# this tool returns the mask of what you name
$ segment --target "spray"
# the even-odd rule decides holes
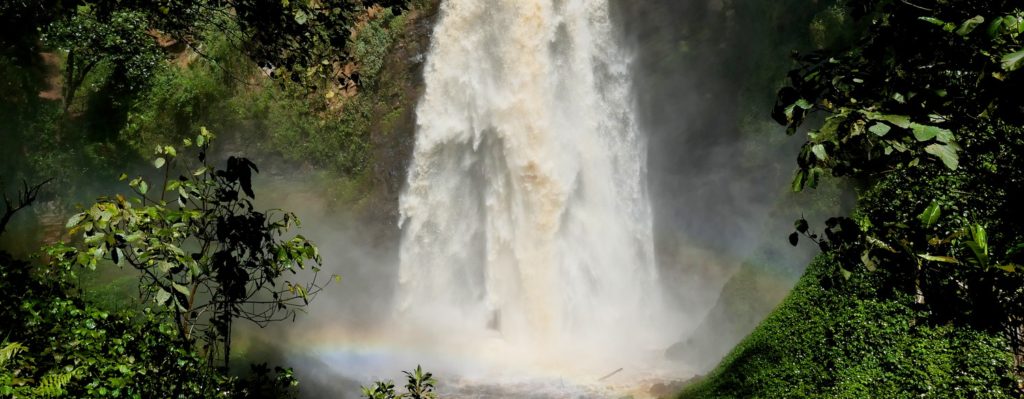
[[[651,209],[646,187],[646,152],[635,118],[628,55],[618,47],[606,0],[528,0],[506,1],[450,0],[443,4],[425,69],[426,90],[417,110],[417,137],[406,189],[400,199],[402,237],[396,314],[413,333],[453,345],[439,345],[445,351],[484,351],[505,362],[601,375],[618,367],[649,367],[679,332],[668,326],[671,316],[662,302],[654,256]]]

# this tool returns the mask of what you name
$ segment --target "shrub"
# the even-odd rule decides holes
[[[835,256],[825,253],[814,262],[788,299],[726,358],[707,378],[689,387],[679,397],[683,399],[772,397],[831,398],[885,397],[889,398],[932,397],[967,398],[1015,398],[1015,384],[1012,375],[1013,361],[1006,342],[1000,335],[947,324],[927,324],[925,316],[914,310],[912,296],[880,297],[870,289],[874,283],[864,276],[854,276],[849,280],[834,277],[838,264]]]

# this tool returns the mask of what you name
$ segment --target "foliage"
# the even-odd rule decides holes
[[[370,399],[394,399],[398,397],[395,391],[394,383],[390,381],[376,381],[369,387],[362,387],[362,393],[365,398]]]
[[[188,0],[86,2],[78,0],[50,0],[35,2],[18,0],[0,4],[0,19],[6,32],[19,32],[0,43],[0,105],[1,133],[17,144],[0,149],[0,169],[5,175],[32,180],[52,177],[62,186],[87,198],[92,180],[101,180],[142,160],[154,145],[182,139],[203,125],[241,136],[247,152],[260,151],[257,155],[282,156],[290,161],[357,178],[366,168],[370,155],[370,132],[387,109],[410,101],[396,97],[391,83],[376,83],[386,88],[365,90],[384,93],[372,99],[357,99],[357,82],[371,83],[386,65],[384,56],[404,26],[406,1],[309,1],[271,2]],[[299,14],[316,15],[299,24]],[[77,199],[60,195],[59,201],[70,203]],[[285,31],[273,28],[281,23],[289,26]],[[327,46],[325,30],[333,37]],[[358,79],[340,75],[356,73]]]
[[[417,366],[413,371],[403,371],[407,378],[404,393],[396,393],[395,386],[392,381],[376,381],[368,387],[362,387],[362,396],[368,399],[398,399],[402,398],[417,399],[436,399],[437,395],[434,390],[435,390],[436,381],[433,377],[432,373],[423,371],[420,365]]]
[[[1010,1],[909,2],[900,0],[846,1],[846,12],[856,19],[856,41],[832,43],[818,51],[796,57],[800,67],[790,73],[790,86],[779,91],[773,117],[793,134],[804,124],[813,124],[798,158],[798,170],[792,184],[794,191],[819,185],[826,175],[852,178],[858,189],[858,205],[852,216],[829,218],[820,234],[804,219],[796,221],[790,240],[795,245],[804,235],[825,253],[812,265],[788,299],[705,379],[686,389],[682,398],[806,397],[1019,397],[1011,348],[1019,348],[1021,278],[1019,273],[1021,232],[1011,205],[1021,192],[1021,158],[1024,142],[1020,90],[1024,77],[1014,66],[1012,55],[1021,49],[1021,9]]]
[[[0,319],[8,349],[16,341],[19,349],[0,365],[0,397],[45,397],[62,395],[81,398],[160,397],[170,394],[181,394],[190,397],[211,397],[215,394],[214,373],[208,373],[202,359],[188,348],[180,345],[170,325],[163,324],[152,312],[134,314],[122,312],[114,313],[99,309],[79,299],[73,284],[77,270],[60,267],[39,266],[10,258],[6,253],[0,253],[0,288],[7,294],[0,304]]]
[[[835,254],[827,253],[818,257],[786,301],[746,339],[707,377],[684,390],[681,399],[770,397],[831,398],[883,397],[888,398],[936,397],[961,398],[1017,398],[1012,369],[1013,361],[1007,350],[1007,342],[999,336],[968,327],[914,322],[922,316],[915,308],[910,294],[881,299],[874,290],[871,274],[856,274],[848,280],[835,275],[840,263]]]
[[[253,399],[298,399],[298,381],[294,376],[293,369],[277,366],[271,371],[265,363],[251,365],[249,374],[242,378],[229,379],[230,389],[238,398]]]
[[[237,21],[247,42],[254,44],[249,51],[250,55],[260,66],[271,70],[272,76],[285,78],[294,82],[303,82],[313,78],[342,82],[353,80],[358,84],[358,76],[347,75],[343,67],[349,60],[349,53],[337,49],[344,49],[358,21],[357,16],[372,6],[401,8],[407,4],[407,0],[366,1],[334,0],[321,1],[301,0],[270,2],[254,0],[232,0],[227,2],[237,15]]]
[[[398,35],[402,32],[405,19],[404,15],[396,16],[391,8],[385,8],[363,26],[359,30],[348,46],[355,61],[359,62],[359,79],[361,84],[366,85],[373,84],[384,64],[386,57]]]
[[[147,31],[150,25],[146,13],[130,9],[117,9],[109,10],[86,3],[76,7],[73,13],[49,25],[44,38],[49,44],[64,49],[67,54],[64,67],[63,94],[65,111],[73,104],[76,93],[91,71],[101,63],[106,63],[111,70],[108,80],[113,83],[119,92],[130,92],[138,89],[147,82],[154,69],[162,65],[163,54]]]
[[[1024,13],[1014,1],[976,0],[915,5],[905,1],[877,1],[851,1],[848,5],[870,23],[854,46],[846,49],[828,49],[799,56],[800,68],[790,73],[791,86],[780,90],[773,117],[792,133],[813,115],[824,114],[824,123],[809,133],[800,155],[793,190],[814,187],[826,173],[854,178],[860,185],[858,208],[851,217],[830,219],[822,236],[812,233],[807,222],[798,220],[792,242],[802,233],[842,259],[836,274],[848,278],[859,272],[874,273],[880,295],[910,294],[932,322],[955,321],[990,331],[1005,331],[1015,349],[1020,349],[1024,314],[1024,276],[1020,272],[1024,235],[1011,204],[1024,190],[1024,97],[1020,96],[1024,81],[1017,56],[1024,49]]]
[[[147,89],[141,93],[129,108],[126,120],[118,136],[132,148],[141,153],[148,152],[157,144],[173,139],[181,140],[189,136],[203,126],[212,123],[215,115],[221,119],[228,119],[232,115],[227,112],[224,105],[233,93],[234,82],[226,82],[226,74],[235,72],[234,70],[222,71],[227,60],[223,60],[219,52],[210,54],[211,60],[193,62],[187,66],[179,68],[163,68],[154,74]]]
[[[229,363],[232,320],[239,318],[264,326],[271,322],[293,318],[296,309],[307,305],[321,288],[316,280],[320,259],[317,248],[301,235],[288,239],[280,238],[300,222],[293,213],[256,212],[253,205],[252,174],[259,170],[246,158],[228,157],[226,169],[213,168],[206,156],[213,137],[205,128],[194,140],[184,140],[184,148],[197,147],[198,164],[179,159],[175,146],[158,146],[153,166],[163,172],[163,183],[152,188],[142,176],[130,180],[129,185],[137,197],[128,199],[121,195],[101,199],[85,211],[72,216],[67,225],[71,232],[83,234],[82,248],[55,246],[49,253],[67,267],[80,266],[92,269],[105,260],[120,266],[128,266],[140,272],[140,293],[144,301],[153,301],[157,307],[155,312],[176,326],[178,339],[189,344],[198,339],[206,342],[209,357],[213,357],[214,343],[222,343],[225,368]],[[306,283],[280,279],[305,269],[307,260],[312,262],[313,279]]]
[[[247,304],[244,297],[238,297],[239,283],[232,272],[255,266],[267,282],[245,282],[245,289],[275,283],[268,273],[281,274],[281,269],[302,268],[301,262],[308,259],[318,260],[315,248],[299,236],[287,242],[274,241],[287,224],[252,210],[249,162],[232,158],[227,169],[217,171],[204,161],[199,162],[209,173],[192,173],[193,179],[181,178],[175,180],[190,197],[180,198],[177,210],[148,196],[145,180],[140,179],[133,185],[141,198],[132,202],[119,195],[116,200],[102,201],[72,220],[70,226],[87,232],[82,251],[60,244],[47,248],[43,266],[17,260],[0,251],[0,289],[7,294],[0,303],[0,323],[5,341],[0,346],[0,397],[26,397],[138,398],[147,397],[233,398],[295,398],[297,382],[290,369],[276,368],[272,374],[266,365],[255,365],[244,378],[232,377],[212,367],[210,352],[200,352],[192,339],[183,338],[180,322],[199,320],[198,316],[171,315],[182,310],[167,298],[152,307],[114,311],[103,309],[83,299],[82,288],[76,283],[82,268],[94,268],[101,259],[129,262],[155,279],[142,278],[144,289],[162,289],[166,282],[174,290],[182,277],[177,271],[165,270],[165,262],[177,262],[171,269],[184,268],[186,262],[172,246],[197,251],[186,273],[205,268],[209,273],[195,275],[193,281],[214,279],[219,286],[206,281],[212,300],[228,298],[228,307],[220,300],[222,312],[205,320],[221,320],[225,317],[251,317],[247,312],[263,303],[252,304],[248,311],[231,308]],[[295,298],[309,299],[311,286],[290,285],[296,296],[267,302],[276,311],[291,312]],[[8,200],[10,216],[33,203],[40,186],[24,186],[17,205]],[[201,246],[191,246],[182,235],[201,233],[213,238]],[[169,172],[170,159],[178,150],[162,146],[163,160],[154,163]],[[196,138],[201,155],[206,152],[212,136],[207,132]],[[207,206],[198,216],[189,213],[184,201],[192,201]],[[117,238],[112,243],[96,237],[108,233]],[[271,224],[244,224],[255,218]],[[131,221],[136,231],[122,234]],[[174,300],[181,303],[184,293],[176,291]],[[196,227],[217,225],[205,231]],[[285,251],[264,253],[270,249]],[[154,270],[165,274],[157,277]]]

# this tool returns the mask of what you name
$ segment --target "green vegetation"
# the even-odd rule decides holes
[[[857,183],[858,206],[850,217],[829,218],[822,233],[815,233],[806,220],[798,220],[790,240],[795,245],[803,235],[826,252],[806,274],[790,297],[705,380],[689,388],[681,397],[916,397],[1018,397],[1023,309],[1020,305],[1024,288],[1021,272],[1024,236],[1011,205],[1023,193],[1021,156],[1024,152],[1024,97],[1019,96],[1024,80],[1018,58],[1024,44],[1024,12],[1012,1],[911,2],[885,1],[848,1],[845,6],[864,28],[851,46],[837,46],[798,56],[799,68],[790,73],[790,86],[780,90],[773,117],[794,134],[803,123],[817,121],[800,153],[793,190],[816,187],[826,175],[851,178]]]
[[[171,0],[149,1],[13,0],[0,3],[0,177],[3,190],[13,181],[49,181],[40,185],[23,184],[17,199],[5,198],[0,233],[18,233],[14,215],[42,203],[66,228],[46,242],[63,240],[26,261],[0,250],[0,397],[146,398],[150,397],[245,398],[298,396],[291,369],[255,364],[245,376],[232,375],[231,326],[241,319],[262,325],[294,317],[323,286],[316,280],[320,259],[316,246],[289,231],[299,222],[291,213],[256,211],[252,183],[256,164],[234,154],[273,159],[286,170],[315,171],[317,182],[354,209],[396,192],[392,167],[402,165],[411,143],[396,131],[414,123],[408,113],[417,94],[411,73],[426,42],[415,21],[436,10],[436,2],[399,0]],[[641,88],[655,91],[641,102],[683,92],[693,114],[712,114],[677,134],[678,113],[650,123],[673,131],[653,140],[657,162],[680,162],[673,149],[685,144],[711,148],[760,132],[765,82],[781,81],[784,60],[775,61],[781,48],[812,47],[817,50],[797,56],[786,87],[778,92],[773,116],[792,135],[812,127],[798,156],[793,191],[830,186],[818,204],[794,198],[813,212],[836,206],[839,177],[856,188],[857,206],[850,216],[830,218],[819,234],[808,220],[797,220],[790,242],[811,241],[823,250],[788,298],[707,377],[683,391],[682,398],[805,397],[1020,397],[1024,354],[1024,231],[1015,208],[1024,191],[1024,11],[1014,0],[844,0],[802,5],[772,1],[655,3],[616,2],[624,12],[669,19],[658,7],[694,8],[679,36],[649,31]],[[434,377],[417,366],[400,394],[392,382],[377,382],[362,391],[368,399],[436,398]],[[773,178],[763,163],[783,146],[782,134],[740,149],[731,174]],[[727,287],[737,294],[766,290],[754,268],[744,268]],[[678,83],[675,74],[707,75],[707,68],[724,68],[743,83],[706,80]],[[746,317],[720,322],[743,330],[771,306],[760,303]],[[108,188],[121,170],[136,170],[119,192]],[[72,212],[71,205],[100,191],[112,194]],[[810,27],[800,38],[778,32],[788,24]],[[211,151],[208,127],[221,134],[221,154]],[[713,150],[683,162],[718,164]],[[747,296],[723,299],[721,306],[742,308]],[[774,37],[771,45],[749,46],[751,36]],[[690,135],[689,131],[729,130],[726,135]],[[42,244],[27,235],[16,240],[35,249]],[[711,340],[725,336],[708,326],[701,332]],[[712,98],[724,88],[735,89],[726,99]]]
[[[913,297],[908,294],[881,299],[874,290],[874,283],[868,275],[855,275],[848,280],[834,277],[840,265],[836,255],[824,254],[817,259],[788,298],[708,376],[682,393],[679,398],[744,398],[761,397],[784,398],[854,398],[873,397],[896,398],[927,397],[965,398],[1016,398],[1016,384],[1011,372],[1013,360],[1005,340],[979,330],[951,325],[932,325],[921,321],[925,315],[912,309]]]
[[[296,169],[316,170],[320,185],[345,187],[347,199],[365,197],[368,165],[373,156],[371,134],[389,129],[402,109],[410,105],[404,64],[392,62],[393,46],[409,27],[409,7],[431,7],[432,2],[384,1],[311,1],[193,0],[137,1],[17,0],[0,4],[0,137],[0,186],[6,192],[14,181],[50,181],[44,186],[24,186],[19,201],[6,201],[2,242],[30,254],[44,242],[65,240],[24,261],[0,251],[0,289],[9,294],[0,304],[0,397],[146,398],[150,397],[289,398],[298,395],[291,369],[255,364],[246,373],[231,351],[232,325],[240,319],[261,325],[292,318],[324,285],[316,279],[320,260],[317,248],[288,230],[299,223],[293,214],[281,211],[257,212],[251,179],[258,169],[243,157],[222,155],[244,153]],[[121,170],[136,170],[124,188],[110,189]],[[90,206],[72,211],[74,203],[92,199],[96,192],[109,193]],[[208,127],[223,134],[217,152],[210,148]],[[44,231],[26,234],[24,224]],[[18,212],[35,203],[37,212]]]
[[[65,184],[82,184],[85,176],[102,178],[144,160],[152,146],[183,139],[203,125],[223,133],[226,146],[245,142],[245,152],[264,157],[280,156],[300,166],[317,168],[343,178],[355,178],[364,172],[371,157],[370,134],[378,119],[386,119],[412,99],[399,97],[396,90],[403,82],[378,80],[396,38],[407,28],[407,1],[291,1],[286,2],[178,0],[159,2],[87,2],[54,0],[43,2],[16,1],[0,6],[0,21],[10,33],[0,45],[0,71],[4,72],[2,101],[5,124],[0,133],[23,146],[3,148],[2,176],[14,179],[55,178]]]
[[[317,248],[300,235],[288,240],[280,239],[294,226],[300,225],[297,217],[290,213],[275,214],[255,211],[253,204],[252,174],[259,171],[252,162],[244,158],[228,157],[226,169],[215,169],[206,157],[213,135],[204,129],[194,140],[184,140],[184,148],[197,147],[199,161],[193,164],[180,158],[174,146],[158,146],[154,166],[163,172],[163,183],[151,188],[143,177],[134,178],[128,183],[136,196],[128,199],[121,195],[100,201],[70,218],[67,225],[73,233],[81,232],[83,245],[80,249],[58,245],[49,249],[49,254],[68,269],[78,266],[94,270],[103,261],[135,269],[140,276],[139,290],[144,302],[153,301],[165,310],[157,313],[176,326],[178,339],[183,342],[204,341],[210,358],[215,357],[213,347],[219,342],[225,369],[229,368],[231,328],[234,319],[248,320],[263,327],[270,322],[294,318],[295,308],[305,306],[321,289],[315,278],[321,260]],[[315,263],[313,281],[306,283],[279,280],[305,270],[307,261]]]
[[[436,382],[431,372],[424,372],[419,364],[413,371],[403,371],[407,378],[407,382],[404,387],[405,393],[396,393],[395,384],[391,381],[376,381],[368,387],[362,387],[362,396],[368,399],[399,399],[403,398],[416,399],[436,399],[438,395],[434,392]]]
[[[200,163],[174,169],[192,178],[168,179],[173,166],[179,163],[174,147],[161,147],[154,165],[166,171],[163,184],[150,189],[145,179],[137,178],[129,183],[137,196],[104,199],[68,220],[70,230],[84,234],[76,247],[59,243],[49,247],[39,263],[21,262],[0,251],[0,288],[9,295],[0,303],[0,320],[6,328],[0,352],[0,395],[18,397],[140,398],[145,397],[293,397],[296,383],[289,370],[277,368],[272,375],[264,365],[256,365],[246,379],[229,376],[231,324],[237,319],[263,324],[286,319],[298,307],[305,306],[320,288],[315,281],[297,284],[281,278],[305,268],[306,260],[320,262],[316,248],[300,236],[285,241],[280,238],[296,220],[290,213],[278,218],[252,209],[251,175],[256,167],[246,159],[229,158],[225,169],[216,169],[205,159],[211,135],[205,131],[195,139]],[[87,270],[126,265],[136,270],[140,295],[138,306],[117,310],[104,309],[86,299],[76,277]],[[4,225],[19,211],[35,203],[40,186],[24,187],[16,203],[6,198]],[[223,359],[223,368],[214,367],[215,359]]]

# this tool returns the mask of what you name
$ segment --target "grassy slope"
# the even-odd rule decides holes
[[[873,298],[843,287],[825,289],[835,261],[823,254],[810,267],[790,296],[749,336],[736,347],[709,376],[685,389],[679,399],[722,398],[895,398],[928,397],[955,398],[997,398],[1012,397],[1011,359],[1001,338],[962,327],[913,325],[914,315],[906,298],[887,299]],[[864,282],[851,281],[838,284],[858,285]]]

